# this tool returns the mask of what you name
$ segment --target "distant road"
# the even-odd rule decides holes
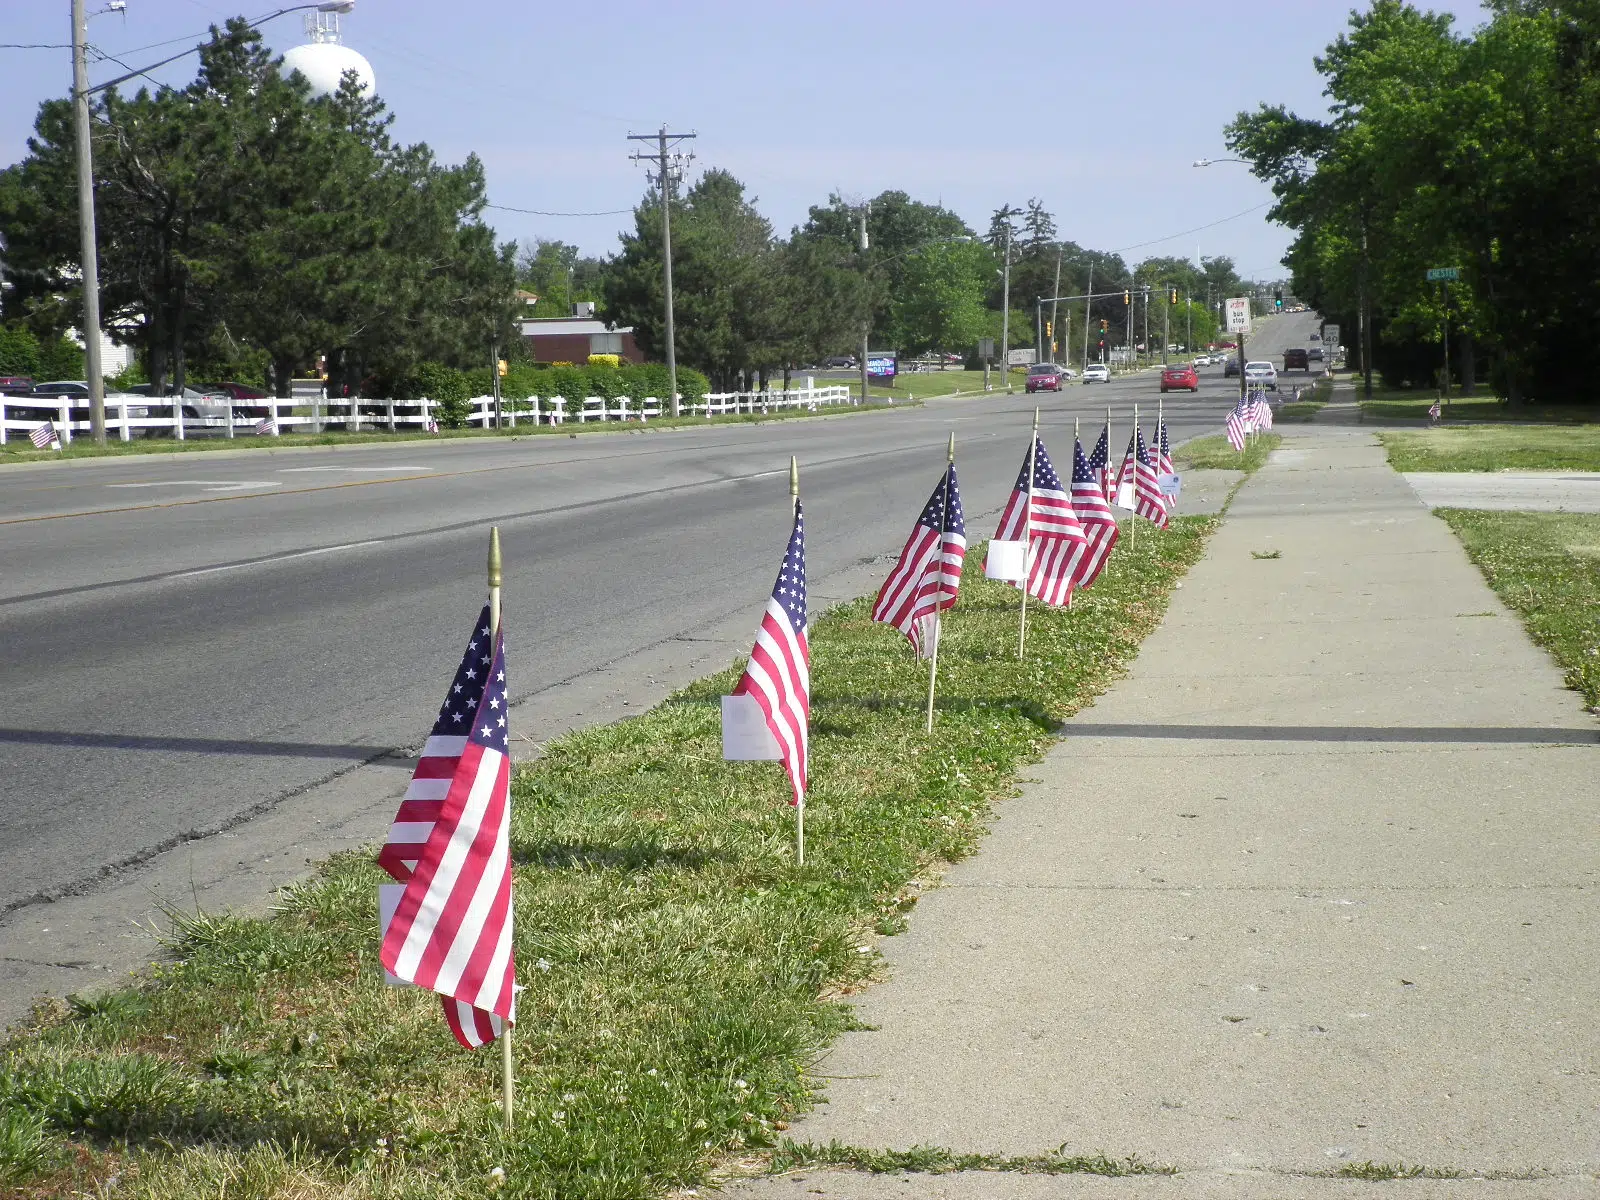
[[[513,695],[522,702],[648,648],[760,611],[787,531],[787,456],[798,454],[808,512],[810,570],[818,582],[897,550],[940,470],[947,433],[954,429],[973,540],[984,537],[1016,473],[1035,401],[1019,392],[889,413],[671,431],[238,453],[207,453],[0,468],[0,761],[7,784],[0,794],[0,919],[43,895],[95,891],[115,869],[192,834],[236,824],[305,789],[421,739],[481,597],[487,527],[502,527]],[[1124,441],[1133,403],[1154,415],[1157,376],[1039,396],[1049,440],[1064,463],[1074,414],[1096,435],[1107,404]],[[1233,393],[1215,366],[1198,397],[1168,396],[1168,419],[1179,439],[1217,430]],[[315,845],[291,848],[300,861],[319,852]]]

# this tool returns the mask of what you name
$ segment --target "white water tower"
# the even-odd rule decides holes
[[[337,92],[345,72],[355,71],[364,93],[373,94],[375,87],[375,76],[371,65],[363,55],[342,43],[339,22],[340,13],[352,11],[354,0],[334,0],[307,14],[304,19],[308,42],[287,51],[283,57],[282,71],[285,75],[297,70],[308,80],[313,97],[329,96]]]

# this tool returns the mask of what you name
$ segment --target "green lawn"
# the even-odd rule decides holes
[[[50,1006],[0,1050],[0,1183],[17,1183],[23,1196],[445,1198],[497,1196],[622,1200],[700,1184],[723,1158],[779,1145],[790,1117],[810,1104],[807,1070],[831,1039],[856,1023],[845,1001],[881,971],[874,939],[897,933],[940,864],[974,852],[995,803],[1014,793],[1018,770],[1051,747],[1059,724],[1115,680],[1160,618],[1175,582],[1200,556],[1216,518],[1181,518],[1165,533],[1147,527],[1118,547],[1103,578],[1064,612],[1030,607],[1028,657],[1016,659],[1017,592],[982,578],[978,545],[942,640],[937,728],[923,733],[926,673],[896,632],[870,622],[867,599],[820,617],[812,632],[811,780],[806,866],[794,865],[794,818],[779,766],[721,761],[718,699],[736,681],[733,669],[698,683],[637,719],[562,736],[515,775],[513,836],[519,999],[516,1131],[500,1132],[497,1050],[468,1054],[454,1046],[433,996],[380,985],[374,896],[381,877],[367,852],[338,855],[265,919],[196,915],[175,918],[174,959],[142,981],[75,1004]],[[1030,1164],[1101,1173],[1149,1170],[1120,1146],[1041,1146]],[[800,1146],[782,1152],[801,1162],[817,1154]]]
[[[1268,455],[1282,443],[1282,437],[1274,433],[1265,433],[1248,437],[1244,451],[1236,451],[1222,434],[1194,439],[1174,449],[1175,463],[1184,469],[1201,470],[1221,469],[1253,472],[1263,465]]]
[[[1378,435],[1388,452],[1389,463],[1398,471],[1491,471],[1525,469],[1600,471],[1600,425],[1562,426],[1448,427],[1411,431],[1384,431]]]
[[[1481,392],[1473,397],[1455,397],[1442,410],[1442,421],[1558,423],[1579,424],[1600,421],[1600,405],[1590,404],[1551,405],[1527,404],[1514,409],[1494,396]],[[1436,397],[1433,392],[1375,388],[1372,401],[1361,399],[1361,380],[1358,374],[1353,380],[1361,409],[1366,415],[1388,419],[1411,419],[1425,421]]]
[[[1568,685],[1582,693],[1591,711],[1600,712],[1600,514],[1490,512],[1441,508],[1436,514],[1449,523],[1501,599],[1521,615],[1533,639],[1546,648],[1565,670]]]
[[[1324,403],[1319,401],[1302,401],[1283,404],[1277,411],[1277,419],[1306,422],[1313,420],[1316,413],[1324,407]]]
[[[981,393],[983,388],[983,372],[951,369],[943,371],[935,370],[897,375],[894,388],[870,387],[869,396],[873,399],[894,399],[897,403],[909,399],[925,399],[957,393]],[[998,370],[991,372],[991,381],[998,391],[1004,389],[1004,375]],[[1021,391],[1023,376],[1015,375],[1016,387]],[[849,382],[853,388],[859,387],[859,376]],[[829,383],[842,381],[829,379]]]
[[[211,437],[178,441],[173,438],[138,438],[125,443],[112,437],[103,449],[83,435],[61,451],[36,450],[25,434],[12,436],[0,450],[0,467],[8,463],[56,459],[235,450],[270,451],[315,446],[334,446],[376,443],[395,443],[467,438],[515,438],[643,432],[711,424],[748,423],[889,411],[892,406],[873,395],[872,402],[861,406],[837,405],[812,411],[804,409],[710,417],[692,416],[654,418],[646,422],[570,422],[555,426],[534,424],[521,417],[517,428],[497,431],[477,428],[443,429],[437,435],[416,431],[351,433],[332,429],[321,434],[285,434],[278,437],[258,437],[243,431],[234,439]]]

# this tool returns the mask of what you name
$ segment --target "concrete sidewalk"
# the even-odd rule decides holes
[[[1431,516],[1364,430],[1286,430],[1286,445],[1240,493],[1229,516],[1125,680],[1076,720],[1019,799],[1005,803],[988,843],[921,903],[906,934],[882,943],[892,978],[861,998],[859,1016],[873,1031],[846,1035],[816,1069],[830,1100],[788,1132],[797,1141],[902,1149],[925,1143],[965,1152],[1137,1155],[1178,1175],[1121,1179],[988,1173],[939,1176],[820,1171],[728,1185],[739,1198],[1044,1197],[1590,1197],[1600,1195],[1600,739],[1595,721],[1484,583],[1444,524]],[[1370,1183],[1327,1176],[1366,1161],[1499,1178]]]

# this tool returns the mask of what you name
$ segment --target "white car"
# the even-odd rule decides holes
[[[1247,387],[1255,387],[1277,392],[1277,371],[1272,363],[1264,361],[1255,361],[1245,363],[1244,380]]]
[[[1083,371],[1082,382],[1086,384],[1095,382],[1108,383],[1111,377],[1109,367],[1104,364],[1092,363],[1085,366]]]
[[[1210,365],[1211,361],[1210,356],[1203,354],[1194,356],[1193,364],[1196,368]]]

